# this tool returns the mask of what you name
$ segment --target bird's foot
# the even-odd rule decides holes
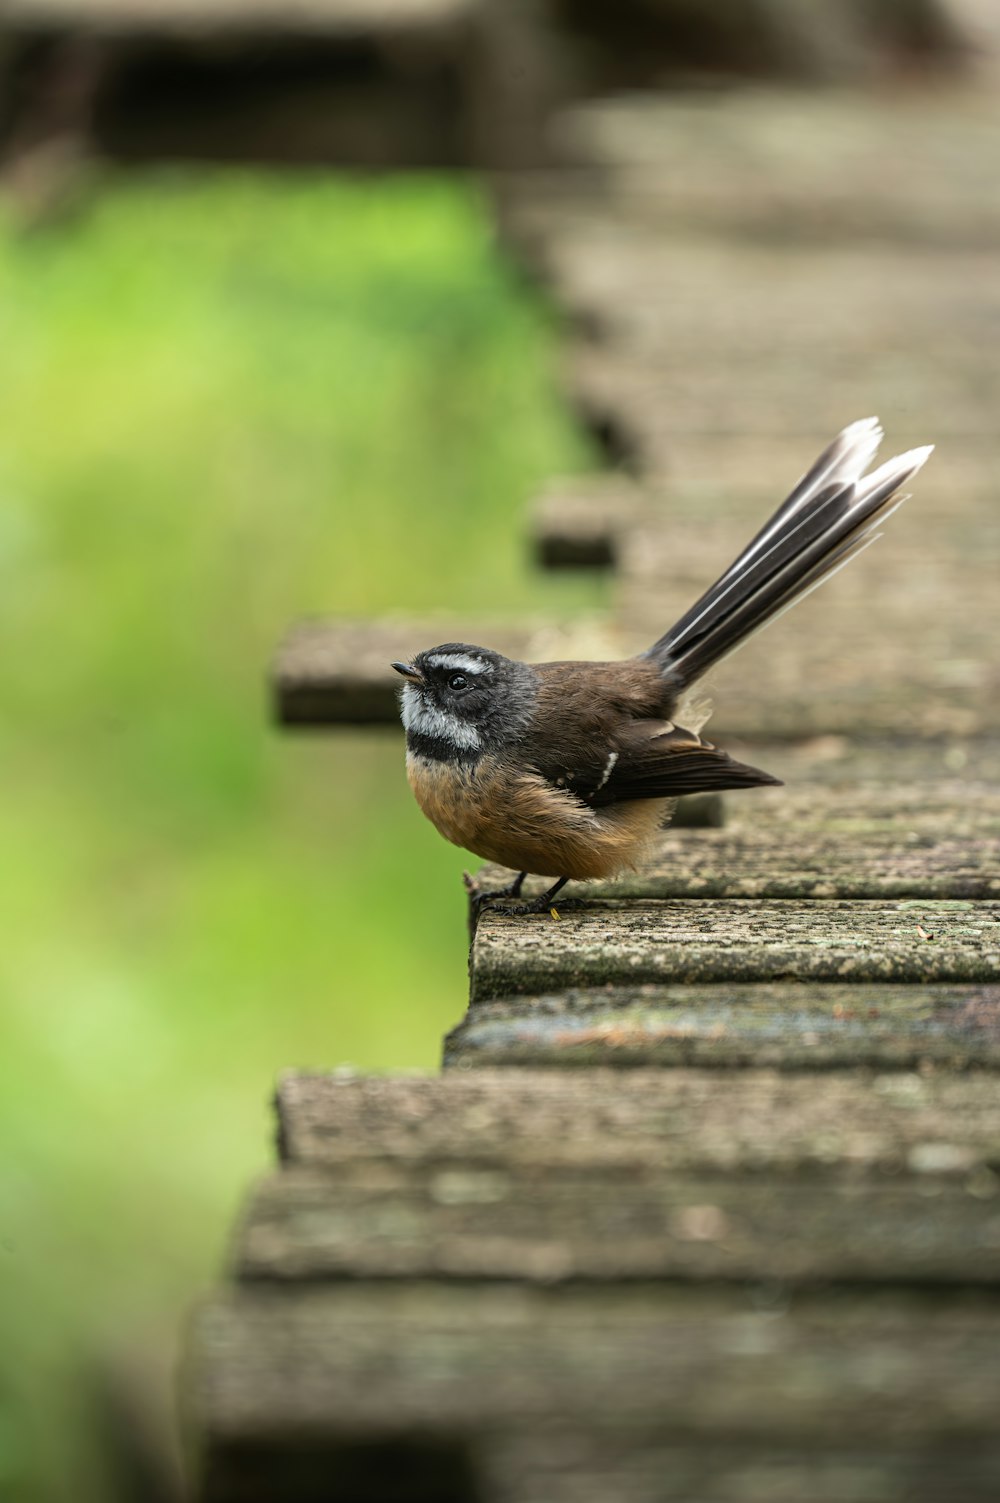
[[[525,916],[549,912],[553,918],[558,918],[559,914],[553,906],[555,897],[569,879],[561,878],[549,888],[534,898],[523,902],[509,904],[501,901],[509,897],[518,898],[526,873],[521,873],[517,879],[507,888],[481,894],[473,893],[470,878],[466,883],[474,909],[474,914],[477,918],[484,901],[500,899],[493,911],[509,916]]]
[[[490,901],[511,898],[518,898],[527,873],[521,871],[506,887],[484,891],[479,889],[474,878],[466,870],[463,874],[463,883],[469,899],[472,921],[476,921],[484,904]]]

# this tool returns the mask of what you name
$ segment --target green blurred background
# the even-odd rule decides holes
[[[160,172],[108,180],[74,219],[27,234],[8,222],[0,234],[0,618],[2,625],[2,1040],[0,1044],[0,1499],[86,1502],[125,1496],[119,1441],[142,1446],[135,1429],[167,1394],[186,1310],[219,1273],[237,1201],[271,1156],[269,1093],[283,1066],[436,1069],[442,1032],[461,1015],[466,987],[461,855],[438,839],[410,801],[395,733],[280,737],[268,726],[264,671],[275,641],[295,616],[321,611],[363,616],[449,607],[474,619],[532,607],[566,615],[598,601],[599,584],[534,578],[525,564],[519,509],[551,474],[588,468],[592,459],[552,390],[547,312],[493,252],[488,215],[474,187],[457,179]]]

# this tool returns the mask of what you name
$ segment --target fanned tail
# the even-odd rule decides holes
[[[877,417],[853,422],[838,435],[733,564],[648,652],[682,687],[692,683],[751,636],[839,570],[881,535],[876,529],[907,497],[897,491],[920,469],[934,448],[932,444],[895,457],[870,474],[863,473],[875,456],[883,435]]]

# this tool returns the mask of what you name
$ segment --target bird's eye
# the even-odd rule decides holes
[[[468,686],[468,681],[466,676],[461,673],[453,673],[448,680],[448,687],[453,691],[460,691],[464,689]]]

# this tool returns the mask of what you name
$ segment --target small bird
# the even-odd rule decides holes
[[[780,783],[779,779],[735,760],[698,733],[706,717],[688,698],[690,689],[708,670],[877,540],[879,526],[906,498],[897,492],[925,463],[934,446],[913,449],[865,475],[883,437],[879,421],[871,418],[852,423],[839,434],[731,566],[665,634],[639,656],[616,662],[569,661],[529,664],[468,643],[445,643],[391,666],[406,679],[401,695],[408,779],[423,812],[448,841],[519,873],[509,886],[474,898],[518,898],[528,872],[556,878],[552,887],[517,912],[545,912],[567,880],[603,878],[637,867],[681,795]]]

